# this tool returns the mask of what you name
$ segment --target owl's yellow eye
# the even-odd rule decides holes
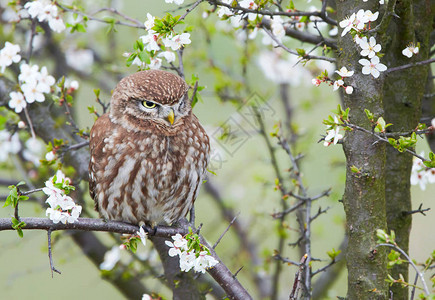
[[[156,107],[156,103],[149,101],[143,101],[142,104],[145,108],[151,109]]]

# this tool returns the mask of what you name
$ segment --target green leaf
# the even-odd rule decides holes
[[[150,64],[150,57],[148,53],[144,51],[145,52],[142,52],[138,53],[138,56],[141,61],[147,63],[145,64]]]
[[[386,243],[388,239],[389,238],[387,233],[383,230],[381,229],[377,229],[376,231],[376,235],[378,239],[377,243]]]
[[[354,173],[360,173],[361,172],[361,168],[357,168],[357,167],[353,165],[352,167],[351,165],[351,172]]]
[[[305,49],[296,48],[296,50],[299,56],[303,57],[307,54],[306,53]]]
[[[334,248],[330,251],[327,251],[328,256],[333,260],[341,253],[341,250],[336,251]]]
[[[372,113],[367,109],[363,110],[365,111],[367,118],[371,121],[375,120],[374,119],[374,114]]]
[[[99,98],[100,94],[100,89],[93,89],[93,91],[96,97]]]

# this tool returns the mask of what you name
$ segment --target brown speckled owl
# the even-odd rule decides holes
[[[114,220],[137,224],[142,221],[153,226],[157,224],[170,224],[186,216],[198,194],[200,186],[204,178],[209,157],[209,138],[192,111],[191,104],[187,95],[188,86],[182,78],[169,72],[157,70],[150,70],[136,73],[120,80],[113,93],[109,112],[97,119],[90,133],[90,146],[91,158],[89,168],[89,183],[90,193],[101,216],[107,220]]]

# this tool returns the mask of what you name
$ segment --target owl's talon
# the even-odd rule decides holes
[[[147,227],[144,225],[142,225],[142,226],[145,231],[146,232],[147,232],[149,236],[155,236],[157,232],[157,226],[151,227],[150,226],[151,230],[150,231],[149,227]]]

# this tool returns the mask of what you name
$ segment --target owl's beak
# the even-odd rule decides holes
[[[167,117],[168,120],[171,124],[171,126],[174,122],[174,118],[175,118],[173,109],[171,107],[171,109]]]

